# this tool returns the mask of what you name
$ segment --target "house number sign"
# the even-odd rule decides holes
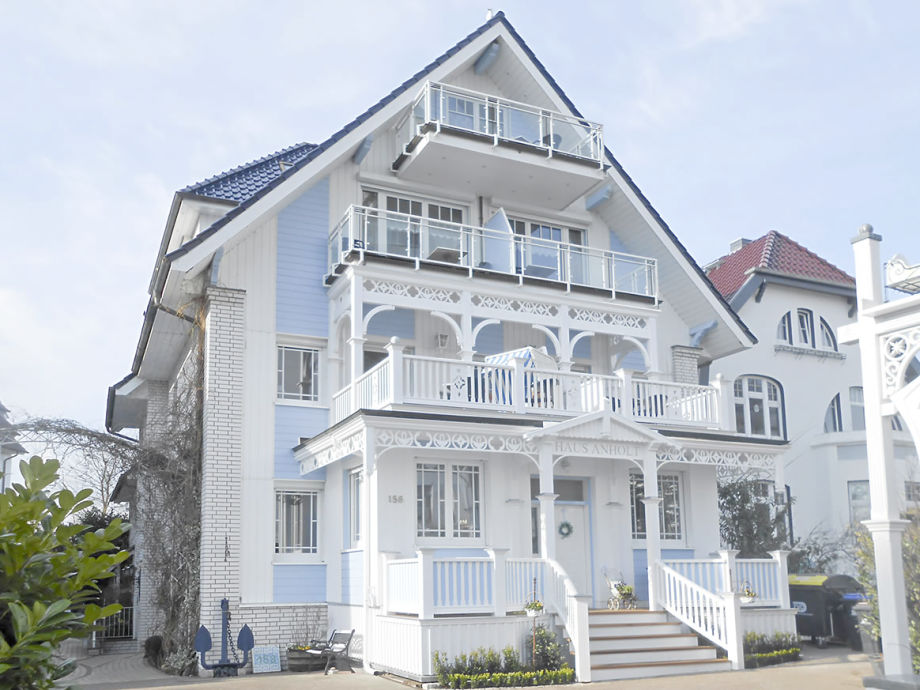
[[[404,495],[388,495],[388,503],[399,504],[404,502]]]

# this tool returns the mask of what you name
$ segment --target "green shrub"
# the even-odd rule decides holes
[[[522,664],[517,651],[511,646],[506,647],[501,653],[481,647],[466,654],[461,654],[452,660],[444,653],[434,652],[433,665],[438,681],[442,686],[452,688],[513,687],[539,685],[561,684],[574,682],[574,670],[565,664],[566,655],[563,646],[557,642],[552,633],[539,625],[536,629],[536,671]],[[528,644],[532,640],[528,634]]]
[[[535,662],[534,667],[538,670],[557,670],[563,667],[566,662],[567,654],[562,645],[558,642],[553,634],[543,626],[537,626],[535,633],[536,637],[535,642]]]
[[[800,659],[800,648],[795,647],[769,652],[745,655],[745,668],[749,669],[783,663],[790,661],[795,661]]]
[[[440,681],[443,686],[456,689],[469,688],[516,687],[543,685],[557,685],[573,683],[575,678],[574,670],[567,666],[560,669],[552,670],[528,671],[518,671],[510,673],[474,674],[452,673],[445,677],[444,681]]]
[[[777,633],[772,636],[751,632],[745,633],[743,644],[743,651],[745,655],[762,654],[785,650],[799,648],[798,634]]]
[[[42,689],[55,687],[55,681],[73,670],[73,660],[61,662],[53,656],[58,645],[68,638],[85,637],[91,633],[97,620],[118,612],[122,606],[115,604],[102,608],[93,602],[101,591],[96,581],[112,576],[112,569],[129,556],[128,551],[119,551],[112,542],[128,530],[128,525],[116,519],[103,529],[92,531],[83,524],[73,524],[76,515],[91,505],[89,488],[74,494],[66,489],[52,492],[50,488],[57,479],[59,461],[34,457],[19,464],[24,484],[14,484],[0,495],[0,687]]]

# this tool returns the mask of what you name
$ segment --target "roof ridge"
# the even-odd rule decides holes
[[[827,266],[832,268],[848,278],[855,281],[856,280],[845,271],[815,252],[814,252],[792,238],[777,231],[770,231],[781,237],[785,240],[785,241],[825,264]]]

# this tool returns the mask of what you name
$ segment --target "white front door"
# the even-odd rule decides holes
[[[590,578],[591,566],[591,550],[590,529],[587,504],[577,503],[556,503],[555,510],[556,532],[556,559],[566,572],[576,586],[579,594],[592,594]]]

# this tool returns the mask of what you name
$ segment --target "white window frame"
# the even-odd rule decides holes
[[[855,431],[865,431],[866,427],[866,420],[864,390],[862,386],[853,386],[849,388],[849,395],[848,399],[850,416],[849,419],[850,430]],[[858,418],[861,422],[857,423]]]
[[[920,481],[914,481],[908,480],[904,482],[905,497],[905,501],[909,503],[920,503]]]
[[[852,480],[847,482],[849,520],[851,524],[855,524],[871,517],[871,506],[868,480]],[[856,488],[865,489],[865,495],[864,505],[854,506],[853,493]],[[855,515],[854,507],[864,508],[864,515]]]
[[[661,541],[671,544],[685,543],[686,529],[686,507],[683,473],[677,472],[658,473],[659,495],[662,499],[659,505],[659,537]],[[644,494],[644,476],[638,472],[629,472],[628,479],[628,490],[630,502],[630,528],[633,541],[647,541],[647,531],[638,529],[639,509],[643,514],[643,524],[644,518],[645,504],[640,501]],[[677,531],[666,532],[665,512],[672,506],[667,505],[667,500],[664,483],[676,485],[676,495],[677,523]],[[641,480],[643,487],[642,496],[635,490]]]
[[[796,310],[795,327],[794,331],[797,343],[802,347],[806,347],[815,348],[815,339],[814,316],[813,312],[808,309],[800,308]]]
[[[840,395],[839,393],[833,397],[826,410],[824,422],[824,433],[832,433],[844,431]],[[831,422],[830,426],[827,421]]]
[[[448,462],[441,460],[418,458],[416,464],[416,543],[420,545],[429,544],[443,545],[448,540],[451,544],[468,545],[478,545],[484,542],[485,505],[484,494],[484,476],[483,465],[480,461],[458,462]],[[419,492],[419,473],[423,468],[429,471],[435,471],[439,468],[443,474],[444,486],[442,495],[439,499],[443,504],[443,522],[440,530],[433,528],[427,528],[423,531],[443,531],[443,534],[424,534],[418,520],[419,509],[423,506],[424,497]],[[459,499],[454,488],[455,472],[461,468],[472,468],[477,478],[478,499],[475,503],[476,517],[478,521],[478,534],[461,534],[455,526],[456,512],[456,503]]]
[[[798,308],[788,311],[782,315],[777,325],[776,339],[781,343],[798,348],[829,352],[838,352],[838,346],[836,336],[833,329],[825,319],[806,308]]]
[[[280,564],[298,564],[323,562],[323,535],[324,481],[309,481],[291,480],[275,482],[272,495],[274,516],[272,541],[273,563]],[[313,550],[308,552],[280,551],[278,528],[279,530],[278,496],[285,493],[292,494],[311,494],[315,502],[316,528],[316,542],[313,546]]]
[[[819,349],[837,352],[838,350],[837,340],[834,331],[828,323],[823,317],[819,317],[819,336],[821,341]]]
[[[346,540],[345,549],[358,549],[362,544],[362,531],[361,516],[363,508],[361,502],[363,479],[363,470],[359,467],[346,471],[345,476],[345,490],[347,510]]]
[[[274,353],[275,361],[275,404],[305,407],[322,408],[328,407],[327,391],[328,385],[327,379],[329,372],[327,352],[327,341],[323,338],[301,336],[279,333],[276,337],[276,345]],[[278,387],[278,354],[281,349],[309,351],[316,351],[316,366],[318,370],[315,376],[316,380],[317,392],[315,400],[308,400],[282,397]]]
[[[736,378],[733,385],[733,404],[736,422],[736,429],[739,433],[760,438],[768,438],[785,439],[786,430],[783,389],[778,382],[768,377],[753,375],[744,375]],[[753,433],[752,405],[759,401],[763,406],[762,412],[764,433]],[[778,434],[772,434],[771,429],[770,410],[778,410]],[[744,429],[738,428],[740,420],[738,409],[739,404],[743,406]],[[762,387],[761,391],[751,390],[750,382],[758,382]],[[772,386],[776,391],[776,398],[771,400]]]

